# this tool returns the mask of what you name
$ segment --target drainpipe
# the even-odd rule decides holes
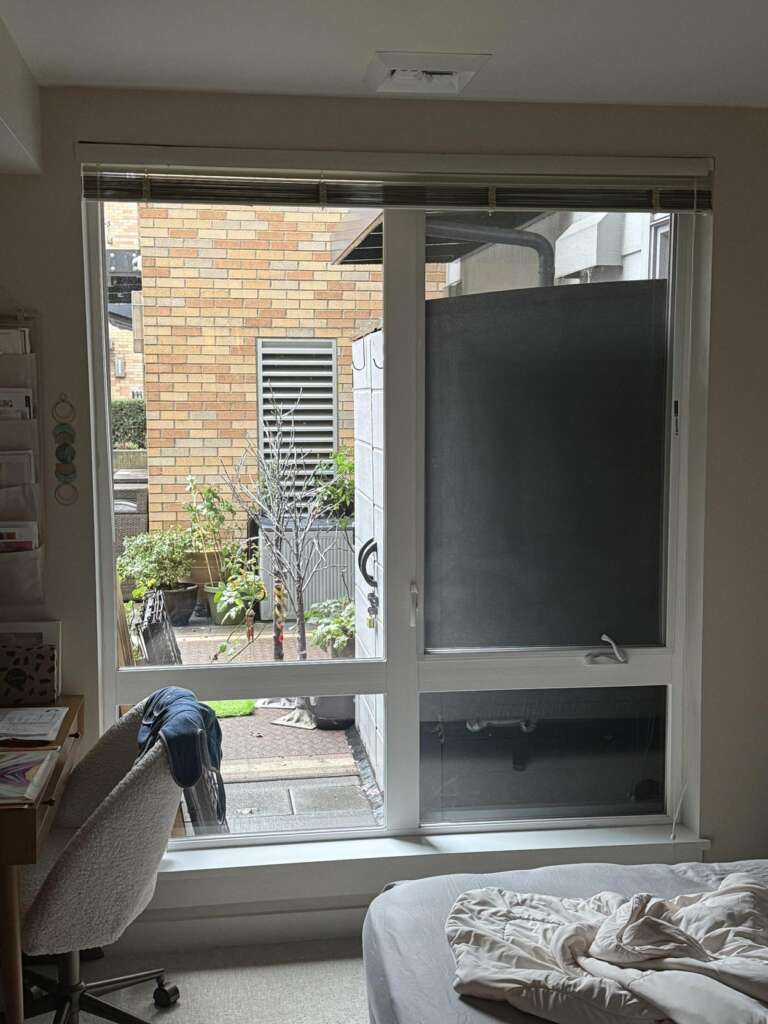
[[[539,259],[539,286],[550,286],[554,284],[554,269],[555,261],[554,250],[549,240],[542,235],[524,230],[493,224],[465,224],[452,221],[428,218],[426,229],[429,236],[453,240],[518,246],[530,248],[536,251]]]

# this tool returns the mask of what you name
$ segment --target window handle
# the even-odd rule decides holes
[[[597,663],[601,660],[606,660],[613,661],[620,664],[626,664],[628,661],[628,657],[625,651],[615,643],[615,642],[607,633],[603,633],[600,638],[611,647],[611,651],[599,650],[595,650],[587,652],[584,657],[585,664],[592,665]]]
[[[418,604],[418,596],[419,594],[418,587],[415,581],[411,581],[410,586],[410,611],[409,624],[412,629],[416,627]]]

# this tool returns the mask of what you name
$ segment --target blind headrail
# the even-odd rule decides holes
[[[116,169],[85,165],[83,169],[83,195],[85,199],[115,202],[140,202],[245,205],[265,205],[483,210],[548,210],[557,209],[605,211],[702,212],[712,209],[712,184],[710,174],[696,179],[670,175],[647,176],[465,175],[452,174],[406,175],[382,177],[332,175],[314,176],[275,174],[206,174],[168,170]]]

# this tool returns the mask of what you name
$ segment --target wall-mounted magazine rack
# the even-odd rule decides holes
[[[15,316],[0,317],[0,620],[18,615],[20,609],[39,605],[44,601],[43,572],[44,549],[43,504],[41,498],[42,466],[42,446],[40,436],[40,401],[37,360],[31,349],[31,317]]]

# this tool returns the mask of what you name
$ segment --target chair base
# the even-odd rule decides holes
[[[80,978],[80,954],[76,951],[58,957],[58,981],[29,967],[24,967],[25,1001],[25,1018],[31,1018],[46,1013],[55,1012],[53,1024],[79,1024],[80,1010],[102,1019],[119,1024],[149,1024],[144,1019],[105,1002],[101,996],[138,984],[154,981],[156,986],[153,995],[155,1005],[161,1007],[171,1006],[178,1001],[179,993],[175,985],[167,985],[163,969],[148,970],[115,978],[85,983]],[[42,989],[43,996],[33,996],[32,988]]]

